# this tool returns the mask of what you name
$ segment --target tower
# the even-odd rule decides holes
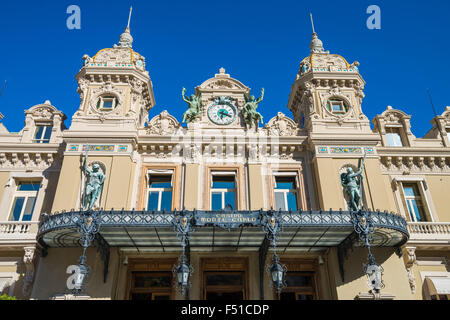
[[[134,131],[145,126],[148,116],[148,112],[155,104],[152,83],[147,70],[145,57],[133,50],[133,39],[130,29],[131,8],[128,24],[121,36],[118,44],[101,50],[92,57],[87,55],[83,56],[84,63],[76,78],[79,85],[78,92],[80,96],[80,107],[73,117],[71,131],[86,130],[91,130],[105,132],[109,129],[127,131]]]
[[[88,168],[97,165],[106,177],[105,186],[99,199],[97,207],[107,208],[129,207],[133,190],[126,193],[122,192],[121,187],[130,184],[134,181],[136,164],[138,160],[136,154],[139,129],[144,129],[148,119],[148,112],[155,104],[152,84],[148,71],[145,57],[133,50],[133,38],[130,30],[131,8],[127,27],[121,35],[118,44],[98,51],[93,57],[87,55],[83,56],[84,63],[76,78],[79,84],[80,106],[73,116],[70,129],[65,131],[63,136],[66,147],[61,171],[61,175],[70,181],[70,186],[58,185],[52,210],[57,211],[68,207],[81,208],[81,198],[85,185],[85,180],[79,175],[82,156],[89,154]]]
[[[290,93],[288,107],[293,113],[295,121],[303,128],[307,130],[312,140],[324,138],[328,136],[353,142],[356,136],[372,139],[369,119],[364,114],[361,107],[364,96],[363,90],[365,82],[359,72],[359,62],[348,63],[344,57],[325,51],[323,43],[319,38],[313,27],[312,40],[310,46],[310,55],[302,60],[299,71]]]
[[[340,194],[343,186],[339,176],[349,168],[356,170],[360,167],[362,158],[367,154],[365,170],[366,176],[381,176],[376,148],[380,141],[380,137],[372,132],[369,120],[363,112],[362,105],[365,82],[359,72],[359,62],[348,63],[346,59],[340,55],[331,53],[325,50],[322,42],[315,31],[313,26],[312,40],[310,44],[310,55],[301,61],[299,70],[291,90],[288,105],[294,116],[294,120],[307,135],[307,147],[310,152],[310,159],[318,188],[319,202],[321,208],[346,208],[345,193]],[[363,202],[365,206],[372,206],[376,201],[366,195],[374,190],[373,194],[385,195],[381,185],[373,182],[369,185],[365,182],[368,192],[363,195]],[[329,190],[336,190],[331,194]]]

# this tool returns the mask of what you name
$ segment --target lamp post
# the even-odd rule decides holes
[[[279,262],[279,258],[277,254],[276,248],[277,244],[277,239],[282,230],[282,226],[280,222],[280,212],[270,211],[266,215],[263,219],[263,230],[265,231],[267,239],[272,243],[274,253],[272,260],[272,264],[267,266],[267,270],[270,275],[272,280],[273,286],[278,294],[281,293],[282,288],[286,287],[285,277],[287,272],[287,267]]]
[[[190,277],[194,269],[187,263],[186,258],[186,248],[189,238],[189,236],[192,231],[191,225],[192,213],[189,213],[183,210],[174,220],[174,225],[177,236],[180,239],[182,248],[182,254],[179,260],[179,264],[173,267],[173,272],[176,277],[177,281],[177,287],[180,291],[183,296],[190,287]]]
[[[353,223],[355,232],[358,234],[360,240],[368,250],[368,263],[364,264],[363,269],[368,278],[368,284],[369,286],[375,294],[379,294],[384,285],[382,278],[383,268],[377,264],[373,255],[371,251],[371,242],[373,241],[374,227],[370,212],[369,212],[364,209],[356,212],[352,212],[352,223]]]
[[[87,249],[93,241],[96,235],[100,229],[100,220],[97,213],[93,213],[89,212],[82,212],[79,219],[78,224],[78,232],[80,235],[80,241],[83,248],[82,254],[79,261],[78,265],[76,267],[76,274],[74,279],[74,283],[73,290],[74,294],[78,294],[84,289],[89,273],[89,268],[86,264],[87,259],[86,254]]]

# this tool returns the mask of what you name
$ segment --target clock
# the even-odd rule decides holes
[[[233,103],[232,99],[228,97],[218,97],[208,108],[208,116],[210,120],[214,123],[218,125],[228,125],[234,122],[237,118],[237,109]]]

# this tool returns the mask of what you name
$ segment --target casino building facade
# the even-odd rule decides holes
[[[263,125],[250,125],[243,115],[243,107],[251,98],[251,89],[222,69],[195,88],[187,88],[200,100],[201,109],[187,125],[172,116],[169,109],[149,119],[155,100],[152,83],[145,58],[132,48],[133,39],[128,26],[117,45],[83,57],[84,63],[76,77],[81,106],[73,114],[70,128],[65,127],[66,116],[48,101],[25,110],[25,127],[18,133],[9,132],[0,121],[0,293],[23,299],[124,299],[151,300],[173,299],[210,300],[219,299],[346,300],[350,299],[443,300],[450,296],[449,248],[450,238],[450,108],[430,122],[433,127],[424,138],[415,138],[408,113],[389,107],[370,122],[362,110],[364,81],[356,62],[350,64],[341,56],[327,52],[314,32],[309,56],[302,60],[291,91],[287,107],[293,118],[279,112]],[[364,164],[361,188],[363,211],[350,211],[341,177],[351,167],[356,173]],[[81,170],[86,157],[87,167],[93,170],[94,164],[105,177],[96,202],[89,211],[82,206],[89,176]],[[89,269],[84,288],[75,296],[70,285],[76,283],[68,267],[80,265],[80,255]],[[179,287],[177,277],[189,274],[190,287]],[[280,291],[275,289],[277,271],[281,271],[285,282]],[[259,108],[270,108],[261,101]]]

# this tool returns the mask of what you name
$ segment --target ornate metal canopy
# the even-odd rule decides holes
[[[136,248],[140,251],[169,252],[182,250],[172,225],[177,216],[188,211],[159,212],[137,211],[120,211],[112,210],[93,212],[93,216],[97,217],[100,227],[99,236],[111,247],[121,247]],[[260,248],[265,238],[265,233],[262,228],[262,220],[269,213],[265,211],[224,211],[220,212],[202,211],[190,211],[191,215],[190,223],[194,230],[191,235],[189,243],[191,251],[209,251],[220,250],[255,251]],[[352,221],[352,213],[345,211],[300,211],[298,212],[280,212],[280,217],[283,228],[282,236],[278,239],[277,244],[280,253],[292,251],[317,251],[326,248],[339,246],[354,233],[354,225]],[[87,212],[72,211],[43,217],[39,227],[38,239],[42,245],[52,248],[59,247],[71,247],[80,246],[80,236],[77,230],[77,226]],[[405,219],[392,213],[382,212],[368,212],[374,227],[372,247],[399,247],[408,241],[409,236]]]

